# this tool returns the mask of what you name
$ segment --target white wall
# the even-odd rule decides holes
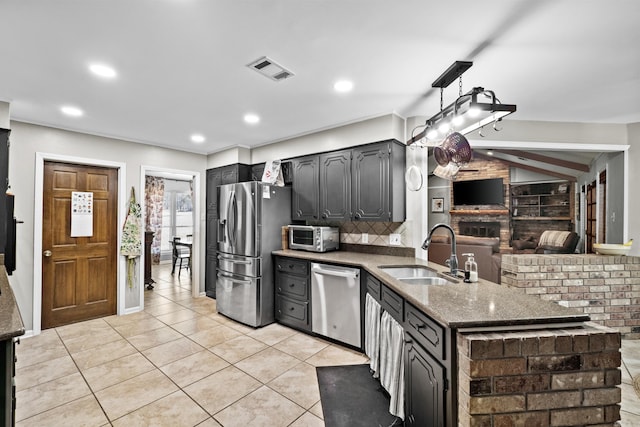
[[[41,199],[41,194],[35,194],[35,165],[37,152],[43,153],[124,163],[126,166],[125,187],[128,193],[133,186],[139,198],[145,192],[140,188],[142,165],[176,170],[195,171],[204,176],[206,168],[206,156],[113,139],[72,132],[12,121],[12,126],[9,176],[12,188],[16,197],[15,214],[17,218],[25,222],[17,227],[17,268],[10,280],[27,330],[32,329],[33,306],[34,258],[42,255],[34,253],[34,208],[36,199]],[[201,223],[200,228],[204,233],[205,204],[201,202],[199,216]],[[197,197],[204,203],[205,197],[204,185]],[[199,277],[204,279],[204,262],[199,265],[200,272]],[[204,254],[204,239],[200,239],[199,253]],[[204,291],[204,283],[199,283],[200,289]]]
[[[251,150],[251,164],[264,162],[268,160],[290,158],[308,154],[341,149],[367,143],[390,139],[396,139],[404,142],[404,120],[395,114],[387,115],[347,125],[312,133],[257,147]]]
[[[247,164],[252,164],[251,155],[251,150],[244,147],[235,147],[207,155],[207,169],[238,163]]]

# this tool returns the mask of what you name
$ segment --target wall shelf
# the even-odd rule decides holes
[[[452,215],[509,215],[509,209],[456,209],[448,211]]]
[[[574,189],[573,184],[567,181],[552,182],[521,184],[511,184],[511,212],[510,219],[512,220],[511,233],[512,240],[528,238],[532,237],[537,239],[543,231],[548,229],[559,230],[573,230],[574,204]]]

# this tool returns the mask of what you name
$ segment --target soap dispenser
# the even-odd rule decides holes
[[[470,283],[474,283],[478,281],[478,269],[477,264],[474,259],[474,253],[464,253],[463,256],[467,256],[467,260],[465,262],[465,282]]]

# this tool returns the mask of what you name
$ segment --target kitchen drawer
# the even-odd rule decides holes
[[[404,320],[403,313],[404,299],[394,291],[387,287],[386,285],[382,284],[381,289],[381,308],[390,313],[395,320],[402,324]]]
[[[445,342],[445,328],[407,302],[406,307],[406,315],[405,330],[409,333],[429,352],[435,357],[442,360],[446,359]]]
[[[298,276],[278,271],[276,274],[276,289],[278,293],[286,295],[295,298],[307,301],[309,298],[309,282],[307,277]]]
[[[309,263],[308,261],[282,257],[276,257],[276,270],[282,272],[299,275],[307,276],[309,269]]]
[[[279,323],[305,330],[310,330],[309,311],[309,306],[308,302],[300,302],[282,295],[276,295],[275,301],[276,303],[276,311],[275,316]]]
[[[366,274],[366,288],[368,293],[374,297],[376,301],[380,302],[381,288],[381,282],[370,274]]]

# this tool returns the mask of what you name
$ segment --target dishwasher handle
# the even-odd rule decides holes
[[[312,266],[312,272],[322,275],[334,276],[338,277],[353,278],[357,278],[360,272],[351,270],[347,271],[340,271],[336,270],[324,269],[318,266]]]

